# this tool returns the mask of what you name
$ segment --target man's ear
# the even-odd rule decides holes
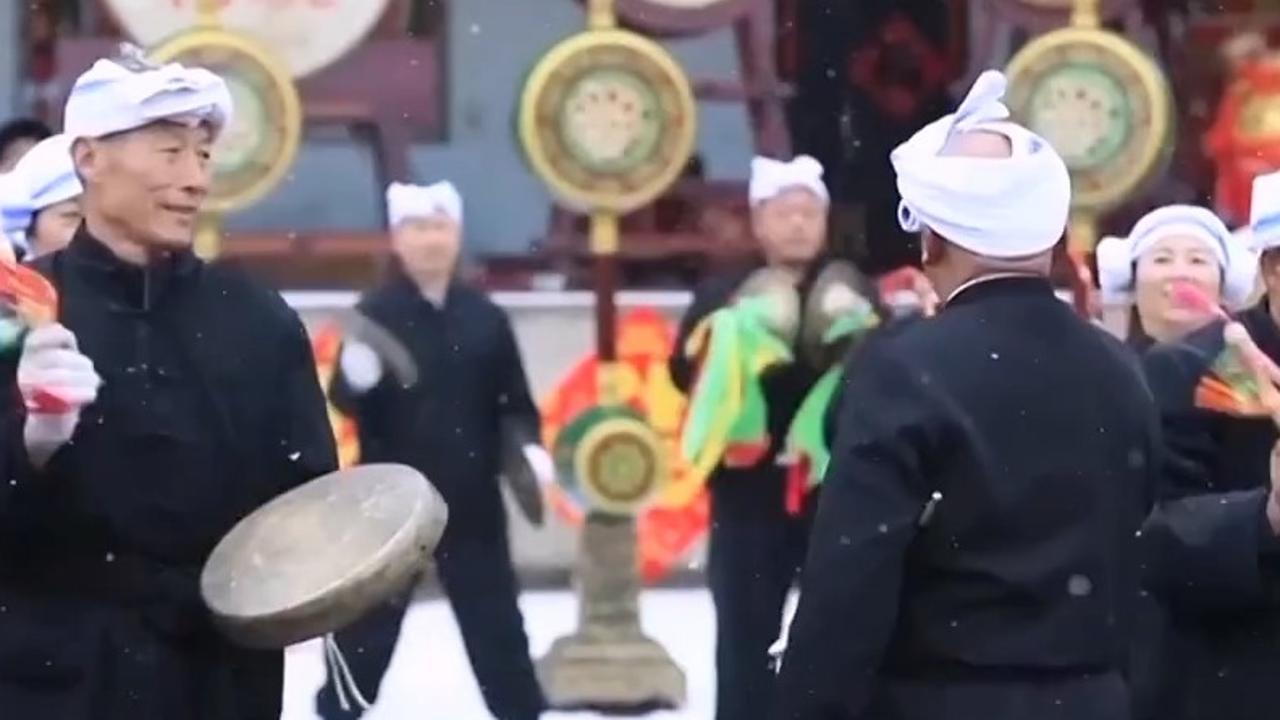
[[[102,171],[103,159],[103,153],[98,141],[86,138],[77,138],[71,146],[71,152],[76,175],[86,184],[95,181]]]

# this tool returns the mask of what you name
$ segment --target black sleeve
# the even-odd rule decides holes
[[[501,316],[497,354],[498,400],[498,413],[505,422],[513,423],[523,437],[536,442],[541,439],[541,427],[540,414],[529,387],[525,370],[511,324],[504,312]]]
[[[281,385],[280,427],[285,429],[285,440],[279,456],[268,460],[278,467],[283,491],[335,470],[338,466],[335,439],[308,338],[300,319],[291,311],[291,326],[287,332],[283,346]]]
[[[703,318],[721,307],[729,300],[740,281],[740,277],[712,278],[698,287],[694,292],[692,302],[680,321],[676,337],[668,363],[668,370],[674,386],[687,396],[692,387],[695,371],[693,360],[685,354],[685,346],[689,337],[693,330]]]
[[[69,459],[72,443],[65,445],[53,454],[42,469],[34,467],[29,459],[24,438],[26,411],[16,380],[18,353],[0,360],[0,455],[0,529],[0,533],[18,532],[25,528],[39,527],[49,518],[61,488],[67,487],[67,482],[61,482],[66,467],[75,463]]]
[[[875,678],[898,611],[906,551],[917,532],[917,524],[929,494],[921,464],[936,441],[935,428],[941,425],[924,388],[904,362],[884,346],[867,348],[846,369],[847,381],[830,468],[823,484],[801,583],[801,592],[779,678],[779,718],[790,720],[861,716],[872,693]],[[839,627],[841,637],[833,643],[832,628]]]
[[[1256,607],[1275,600],[1261,570],[1261,554],[1268,545],[1265,518],[1267,482],[1256,489],[1227,492],[1215,491],[1214,463],[1218,449],[1213,428],[1213,416],[1193,406],[1194,388],[1199,376],[1199,366],[1180,357],[1172,347],[1148,352],[1143,363],[1160,411],[1163,449],[1154,508],[1142,528],[1145,585],[1172,606],[1188,611],[1226,611]]]

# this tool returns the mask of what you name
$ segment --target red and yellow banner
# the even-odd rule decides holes
[[[321,385],[327,396],[342,340],[342,333],[340,328],[334,325],[326,325],[312,332],[310,337]],[[343,415],[326,399],[327,409],[337,445],[340,467],[345,468],[353,465],[359,460],[359,442],[356,424],[353,420]]]
[[[708,529],[709,507],[704,482],[682,458],[679,449],[680,432],[686,404],[684,396],[672,385],[666,367],[675,336],[673,323],[654,309],[636,309],[621,316],[618,327],[618,358],[615,380],[619,401],[640,413],[661,436],[672,473],[661,495],[637,518],[638,554],[642,576],[647,582],[660,579],[679,563]],[[554,448],[557,435],[579,415],[599,404],[599,358],[594,353],[580,360],[541,403],[545,446]],[[550,492],[551,505],[564,520],[576,525],[581,523],[585,509],[577,501],[557,487]]]

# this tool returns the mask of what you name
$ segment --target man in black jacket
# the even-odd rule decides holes
[[[822,371],[815,358],[805,358],[799,348],[795,361],[767,370],[761,381],[767,407],[770,448],[754,466],[743,468],[718,467],[708,480],[712,500],[708,579],[717,617],[716,664],[716,719],[721,720],[749,720],[766,717],[774,688],[768,648],[779,635],[785,600],[804,556],[814,502],[811,497],[800,508],[787,509],[788,473],[779,456],[791,420]],[[760,157],[753,162],[750,188],[753,230],[760,242],[766,264],[788,274],[805,298],[824,263],[828,197],[819,163],[804,156],[787,163]],[[681,322],[669,368],[674,383],[682,392],[690,393],[698,370],[683,350],[686,339],[702,318],[733,301],[738,288],[757,267],[711,277],[695,291],[693,302]]]
[[[1166,451],[1156,507],[1143,529],[1144,582],[1169,613],[1157,716],[1169,720],[1268,720],[1276,715],[1269,699],[1269,687],[1280,674],[1280,494],[1275,452],[1278,429],[1269,417],[1237,417],[1197,407],[1195,390],[1224,350],[1223,322],[1215,322],[1178,342],[1152,348],[1143,361],[1160,410]],[[1238,317],[1265,355],[1280,362],[1280,177],[1280,173],[1255,180],[1252,212],[1254,242],[1264,250],[1260,264],[1267,295],[1257,304]]]
[[[418,367],[419,381],[412,387],[403,386],[369,344],[347,342],[342,351],[331,394],[336,407],[357,420],[363,462],[398,462],[416,467],[437,486],[449,507],[449,522],[435,555],[440,577],[449,598],[486,705],[497,720],[534,720],[546,705],[533,668],[517,600],[519,589],[509,549],[506,517],[498,482],[502,432],[514,432],[524,439],[523,454],[544,482],[551,479],[551,459],[539,444],[540,416],[531,396],[511,325],[504,312],[481,291],[457,281],[455,271],[462,231],[462,199],[450,183],[444,182],[425,187],[395,183],[386,192],[392,243],[403,273],[361,299],[358,309],[404,344]],[[407,597],[380,607],[336,636],[360,692],[373,701],[396,646]],[[343,679],[331,675],[317,698],[319,713],[328,719],[360,716],[362,708],[344,708],[334,683]]]
[[[216,633],[198,591],[199,570],[214,546],[237,521],[280,493],[336,467],[334,444],[304,327],[279,296],[225,267],[204,265],[190,250],[198,211],[210,188],[212,144],[228,121],[232,106],[224,81],[206,70],[151,66],[133,55],[116,61],[101,60],[78,79],[67,104],[65,124],[78,174],[84,182],[84,222],[68,248],[40,258],[35,265],[60,291],[58,322],[29,333],[17,365],[2,374],[12,404],[0,419],[5,483],[0,483],[0,707],[5,717],[71,720],[265,720],[280,716],[284,653],[236,648]]]
[[[1136,595],[1136,532],[1143,517],[1145,489],[1159,432],[1138,364],[1121,346],[1056,298],[1048,279],[1052,249],[1065,230],[1070,198],[1066,166],[1043,139],[1005,120],[1003,75],[987,72],[955,114],[933,123],[895,151],[905,230],[923,232],[924,269],[944,302],[936,317],[894,325],[866,341],[850,362],[837,436],[806,559],[797,611],[781,668],[778,717],[787,720],[1028,720],[1122,720],[1130,706],[1122,676],[1128,644],[1128,606]]]

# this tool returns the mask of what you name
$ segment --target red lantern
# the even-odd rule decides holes
[[[1248,222],[1253,178],[1280,169],[1280,58],[1273,55],[1241,65],[1228,87],[1219,105],[1215,119],[1205,138],[1206,151],[1216,165],[1215,203],[1218,213],[1233,224],[1238,225]]]

